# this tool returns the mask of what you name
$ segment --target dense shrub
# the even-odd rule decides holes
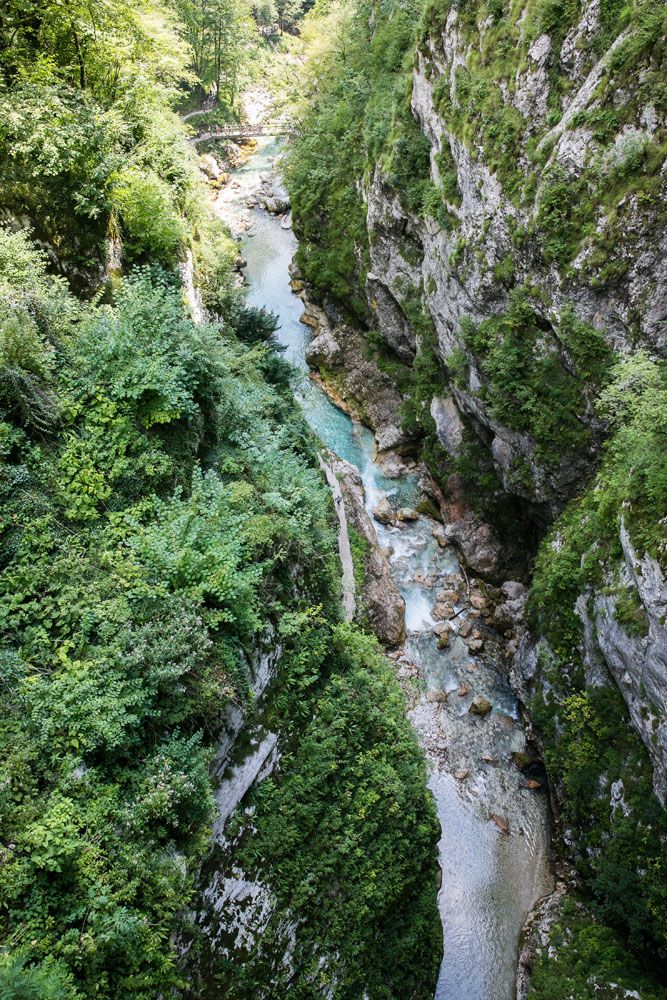
[[[0,880],[0,988],[8,998],[151,997],[184,984],[173,945],[173,932],[190,897],[213,810],[208,766],[223,712],[231,700],[250,710],[249,659],[279,629],[285,652],[274,712],[294,767],[294,779],[267,786],[256,832],[281,902],[300,908],[305,927],[299,949],[303,977],[322,942],[349,965],[344,984],[373,983],[373,996],[401,996],[404,988],[430,990],[439,952],[434,883],[436,829],[419,754],[391,672],[371,640],[338,626],[340,581],[330,498],[315,463],[315,446],[293,401],[290,374],[272,343],[275,318],[230,301],[228,325],[194,323],[186,317],[179,282],[155,265],[138,270],[117,285],[113,302],[83,306],[71,298],[23,236],[0,231],[0,256],[13,260],[0,284],[0,672],[2,770],[0,803],[3,874]],[[329,781],[314,759],[320,740],[350,788],[363,777],[364,814],[334,808]],[[347,858],[328,837],[312,850],[310,806],[323,827],[347,826],[360,848]],[[338,865],[344,906],[334,924],[320,920],[331,864]],[[233,965],[224,972],[228,995],[242,995],[243,972]],[[291,869],[280,852],[293,841]],[[425,958],[415,973],[413,956],[421,947]],[[280,803],[298,799],[301,815]],[[56,326],[48,320],[61,303]]]
[[[170,186],[153,173],[130,168],[119,174],[115,180],[111,196],[111,205],[118,213],[125,252],[129,259],[152,257],[165,263],[173,261],[184,244],[186,232],[185,226],[173,202],[173,195]]]
[[[3,842],[6,846],[0,894],[3,939],[24,927],[24,958],[47,963],[30,977],[60,985],[58,968],[70,968],[83,995],[147,997],[179,980],[168,941],[174,917],[190,890],[192,869],[210,811],[207,743],[226,700],[246,696],[246,649],[260,638],[275,608],[293,593],[292,564],[299,562],[304,595],[308,592],[308,561],[335,552],[326,521],[326,493],[306,456],[292,453],[288,429],[271,422],[271,391],[230,334],[185,319],[179,289],[156,271],[146,271],[126,283],[113,307],[90,307],[49,354],[33,325],[20,358],[8,354],[5,334],[2,373],[19,364],[57,404],[61,423],[50,439],[26,437],[34,428],[3,401],[3,498],[0,627],[3,637]],[[334,561],[313,587],[328,602],[336,598]],[[203,443],[214,471],[200,472]],[[13,275],[21,285],[34,259],[24,252],[26,273]]]

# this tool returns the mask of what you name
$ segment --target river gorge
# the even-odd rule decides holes
[[[0,998],[18,1000],[667,1000],[667,4],[643,0],[130,0],[3,0],[0,4]]]
[[[280,142],[264,139],[216,198],[216,209],[240,240],[249,305],[270,310],[280,321],[276,336],[286,358],[301,375],[297,396],[308,422],[329,452],[343,460],[336,468],[342,481],[358,472],[374,545],[387,557],[391,578],[405,604],[405,639],[391,654],[405,694],[408,712],[428,764],[429,782],[441,827],[439,907],[445,943],[435,1000],[514,1000],[520,935],[529,912],[552,888],[548,801],[541,782],[530,782],[516,763],[530,757],[520,710],[501,657],[502,637],[487,627],[479,609],[484,605],[480,582],[469,577],[452,546],[440,547],[435,519],[426,514],[380,524],[372,512],[387,502],[393,512],[412,511],[422,497],[419,467],[394,455],[377,462],[373,431],[348,417],[310,376],[305,356],[314,332],[300,321],[305,305],[291,287],[290,265],[297,245],[288,220],[265,211],[261,203],[262,192],[281,196],[279,173]],[[267,772],[266,733],[256,734],[248,751],[251,761],[259,748],[266,750],[256,766],[235,758],[232,773],[222,773],[226,815],[242,803],[247,789]],[[444,595],[452,604],[453,627],[445,643],[435,614]],[[472,625],[481,625],[488,640],[485,652],[472,653],[465,641]],[[216,887],[215,876],[207,897],[216,912],[229,893],[229,883]],[[250,926],[239,933],[252,935],[256,910],[250,908]],[[251,778],[239,784],[235,777],[246,770]],[[344,485],[345,507],[353,503]]]

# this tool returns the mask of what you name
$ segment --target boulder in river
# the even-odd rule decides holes
[[[492,709],[492,705],[490,701],[481,695],[478,695],[473,698],[469,708],[469,713],[477,716],[484,717],[490,713]]]
[[[449,544],[449,540],[445,531],[445,528],[440,524],[434,524],[432,531],[432,535],[441,548],[446,548]]]
[[[506,581],[500,588],[505,599],[495,607],[493,617],[493,624],[502,633],[509,634],[523,623],[527,594],[526,588],[522,584],[515,581]]]
[[[394,522],[394,512],[388,500],[385,498],[372,510],[373,516],[380,524],[387,525]]]
[[[280,196],[267,196],[262,201],[262,205],[269,214],[281,215],[285,214],[290,208],[290,203],[288,199]]]
[[[465,640],[468,648],[471,653],[477,653],[481,652],[484,646],[484,641],[480,638],[470,638]]]
[[[439,602],[445,602],[454,605],[458,603],[460,595],[459,595],[458,591],[451,589],[445,589],[436,591],[436,600]]]
[[[463,619],[460,623],[458,631],[459,635],[464,639],[470,636],[472,632],[473,628],[472,622],[468,619]]]
[[[463,769],[459,770],[453,772],[453,777],[459,781],[463,781],[467,778],[469,774],[468,770]]]
[[[319,329],[319,319],[310,309],[306,309],[300,317],[300,322],[305,325],[313,329]]]
[[[215,156],[209,153],[202,155],[199,159],[199,166],[202,172],[212,181],[217,181],[223,176],[223,171]]]
[[[398,510],[396,516],[397,521],[403,523],[417,521],[420,515],[413,508],[403,507]]]
[[[470,603],[473,608],[480,610],[485,607],[486,599],[484,595],[479,591],[473,591],[470,596]]]

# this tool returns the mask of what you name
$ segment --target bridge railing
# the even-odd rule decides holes
[[[190,141],[196,144],[203,141],[216,138],[238,139],[245,138],[253,138],[265,136],[276,136],[294,134],[298,131],[293,122],[286,120],[275,120],[271,122],[258,124],[233,124],[218,126],[192,137]]]

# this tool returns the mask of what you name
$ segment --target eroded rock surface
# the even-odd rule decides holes
[[[392,578],[388,561],[378,542],[376,531],[365,508],[363,483],[357,468],[329,452],[330,465],[339,482],[344,501],[349,525],[366,541],[368,548],[363,560],[363,586],[360,596],[360,614],[383,644],[390,647],[398,645],[405,637],[405,603]]]

